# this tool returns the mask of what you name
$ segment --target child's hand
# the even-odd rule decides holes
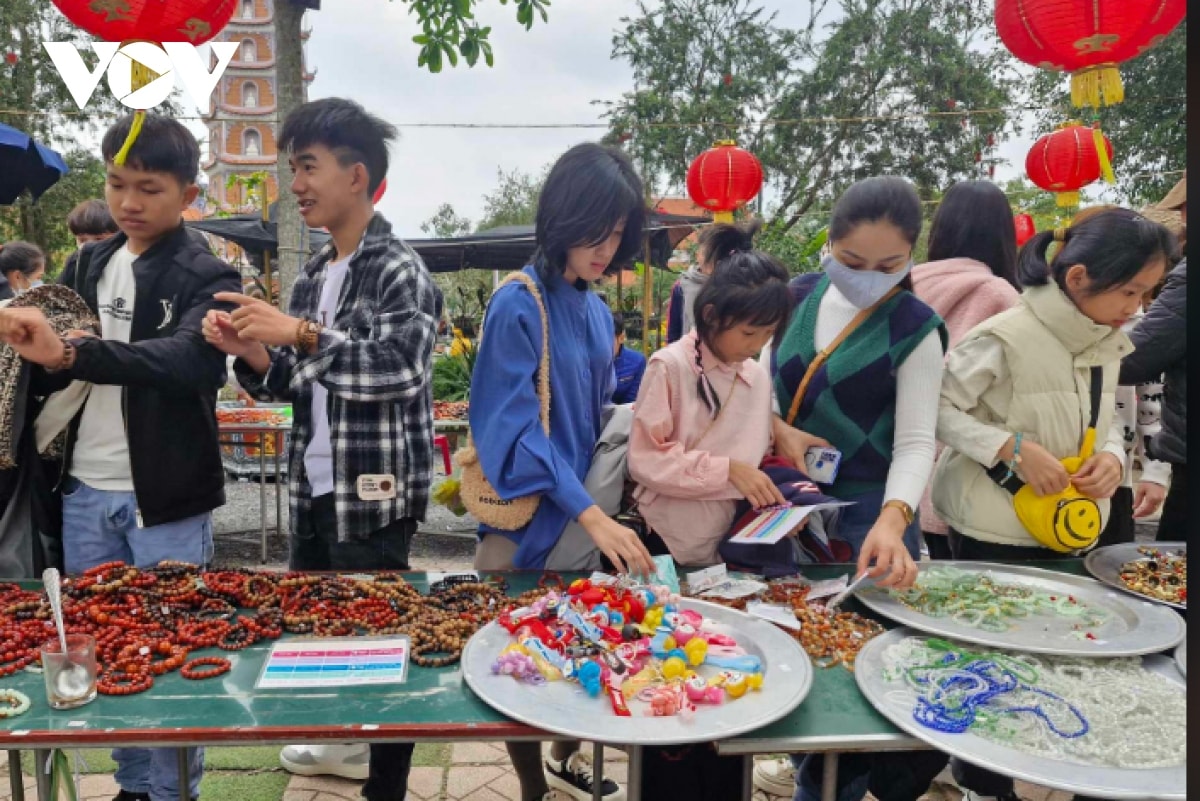
[[[1113,454],[1106,452],[1095,454],[1087,460],[1078,471],[1071,476],[1071,481],[1080,492],[1094,499],[1106,499],[1111,497],[1120,486],[1123,470],[1120,460]]]
[[[741,462],[730,460],[729,467],[729,481],[750,503],[752,507],[756,509],[768,506],[785,504],[786,502],[779,490],[769,476],[757,468]]]
[[[1070,483],[1071,479],[1062,463],[1043,447],[1033,442],[1026,441],[1022,445],[1020,455],[1021,461],[1018,467],[1018,472],[1026,483],[1030,485],[1038,496],[1054,495],[1066,489]]]
[[[1135,493],[1133,517],[1139,519],[1148,517],[1161,507],[1165,499],[1166,489],[1162,485],[1148,481],[1137,482]]]

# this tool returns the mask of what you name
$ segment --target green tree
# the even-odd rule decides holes
[[[492,28],[478,24],[473,11],[482,0],[391,0],[403,3],[416,19],[421,32],[413,36],[413,42],[418,45],[417,62],[434,74],[440,72],[444,65],[457,66],[460,56],[467,66],[474,67],[481,57],[487,66],[493,66],[494,56],[489,38]],[[283,119],[303,102],[303,68],[301,22],[304,11],[315,4],[311,0],[278,0],[275,9],[275,38],[278,45],[276,99],[279,118]],[[287,300],[307,250],[306,236],[297,205],[284,203],[278,207],[278,232],[283,303]],[[511,0],[518,24],[529,31],[538,17],[546,23],[550,0]],[[277,184],[282,187],[290,185],[290,172],[286,153],[281,152],[276,167]],[[501,5],[509,5],[510,0],[499,0]]]
[[[537,202],[549,171],[548,165],[537,175],[529,174],[517,169],[507,172],[502,169],[498,170],[496,188],[484,196],[484,213],[476,230],[481,231],[503,226],[524,225],[533,225],[536,218]]]
[[[422,223],[420,227],[425,234],[435,238],[448,238],[460,236],[470,232],[471,228],[471,221],[457,214],[451,204],[443,202],[428,220]]]
[[[828,0],[809,0],[807,22],[794,30],[784,27],[754,0],[666,0],[652,9],[645,2],[614,41],[612,54],[633,66],[635,89],[609,105],[610,140],[626,141],[649,179],[679,190],[691,159],[717,137],[734,136],[761,159],[776,201],[768,220],[781,235],[825,207],[850,183],[864,176],[891,173],[913,179],[924,198],[957,179],[979,176],[983,154],[1012,123],[1005,112],[1017,85],[1010,55],[996,44],[989,0],[847,0],[831,11]],[[995,113],[964,116],[958,112],[992,109]]]
[[[1187,162],[1187,56],[1185,20],[1157,46],[1118,66],[1127,92],[1124,102],[1097,110],[1073,108],[1070,103],[1068,80],[1062,73],[1043,70],[1037,72],[1030,88],[1034,105],[1049,107],[1038,115],[1038,132],[1048,132],[1069,119],[1096,120],[1113,145],[1113,163],[1118,189],[1125,201],[1135,207],[1158,202],[1178,180]]]

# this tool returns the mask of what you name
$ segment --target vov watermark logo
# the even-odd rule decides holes
[[[109,88],[118,101],[129,108],[145,110],[163,103],[170,95],[178,77],[183,87],[198,105],[205,103],[220,80],[240,45],[236,42],[209,42],[218,62],[211,71],[206,67],[196,46],[186,42],[167,42],[160,45],[139,41],[123,45],[113,42],[91,42],[91,47],[98,59],[96,68],[89,70],[76,46],[65,42],[42,42],[78,107],[82,110],[94,94],[101,80],[106,75]],[[133,86],[132,72],[135,61],[159,75],[156,79],[136,90]]]

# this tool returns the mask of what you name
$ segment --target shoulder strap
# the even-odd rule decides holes
[[[542,337],[542,345],[538,373],[538,385],[537,392],[540,404],[540,417],[545,435],[550,436],[550,405],[551,401],[550,378],[550,359],[548,317],[542,296],[535,282],[523,271],[514,271],[506,276],[497,286],[492,296],[508,283],[522,283],[533,297],[537,305],[541,321]],[[481,344],[484,332],[482,322],[478,339]]]
[[[882,305],[902,289],[898,286],[892,288],[886,295],[870,307],[859,311],[849,323],[827,347],[818,352],[809,365],[794,395],[786,420],[789,425],[793,424],[805,395],[808,386],[817,369],[823,364],[840,344],[846,339]]]
[[[1091,457],[1095,451],[1096,432],[1103,391],[1103,371],[1101,366],[1092,366],[1090,370],[1090,400],[1091,406],[1089,424],[1084,436],[1080,451],[1080,457],[1085,460]]]

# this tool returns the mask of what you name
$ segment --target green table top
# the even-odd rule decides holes
[[[225,655],[233,664],[231,672],[212,680],[188,681],[176,671],[157,678],[151,691],[131,696],[101,696],[81,708],[59,711],[48,708],[42,676],[26,672],[0,680],[0,686],[23,691],[33,701],[30,710],[17,718],[0,719],[0,747],[8,749],[135,745],[191,745],[289,743],[326,740],[338,742],[404,740],[434,741],[552,739],[562,738],[513,721],[491,709],[468,689],[457,666],[433,669],[410,666],[406,683],[401,685],[265,691],[253,689],[271,646],[268,641],[234,653],[205,648],[194,655]],[[898,731],[863,698],[851,673],[841,666],[815,670],[814,684],[806,700],[793,712],[761,730],[720,742],[720,752],[743,754],[794,751],[920,749],[928,746]],[[534,587],[540,574],[533,572],[506,573],[512,595]],[[804,568],[805,577],[824,580],[848,573],[851,567],[843,565]],[[1037,566],[1082,575],[1082,560],[1055,560]],[[408,573],[407,579],[422,592],[428,587],[425,573]],[[865,612],[851,599],[846,608]]]

